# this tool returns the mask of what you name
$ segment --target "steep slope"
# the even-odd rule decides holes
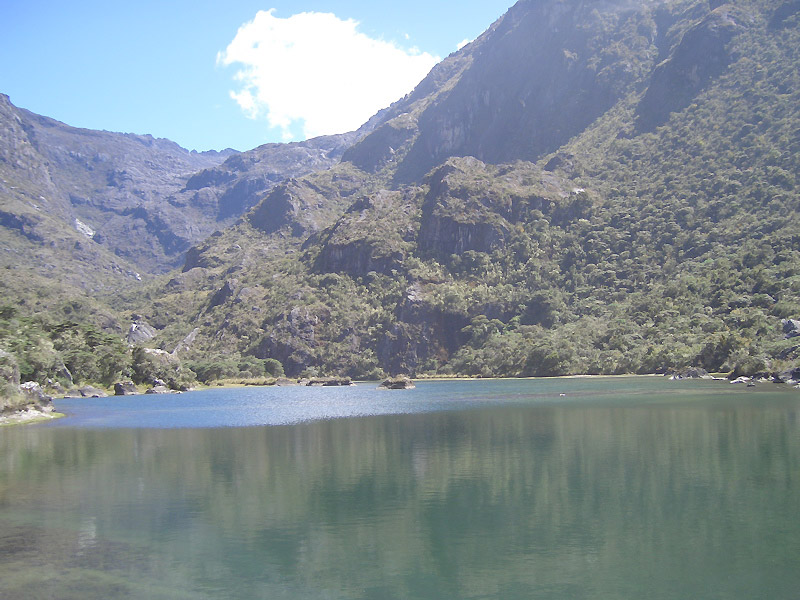
[[[411,96],[393,106],[384,125],[346,153],[345,159],[372,172],[389,163],[397,182],[414,182],[449,156],[471,156],[496,164],[519,159],[533,160],[558,148],[596,119],[633,88],[651,68],[658,55],[658,27],[650,10],[639,10],[634,2],[545,2],[526,0],[517,3],[480,38],[439,65]]]
[[[77,129],[14,107],[3,94],[0,98],[0,175],[5,183],[4,200],[10,189],[45,219],[62,223],[62,229],[80,232],[95,244],[135,264],[140,272],[157,271],[169,263],[169,256],[181,250],[181,246],[198,239],[191,222],[195,216],[170,206],[168,197],[181,189],[188,177],[198,170],[221,163],[232,152],[200,154],[184,150],[172,142],[142,136]],[[11,206],[5,200],[6,213]]]
[[[61,229],[76,231],[116,256],[126,260],[142,273],[162,272],[180,264],[187,249],[217,230],[230,224],[282,180],[330,167],[338,162],[343,151],[370,128],[369,122],[361,131],[289,144],[268,144],[241,154],[233,151],[196,153],[187,151],[170,141],[144,136],[77,129],[13,106],[7,96],[0,95],[0,177],[5,181],[4,212],[9,216],[1,224],[20,231],[15,221],[30,221],[29,211],[12,207],[9,194],[27,198],[27,205],[47,219],[62,223]],[[37,234],[41,241],[53,235],[52,226],[47,235]]]
[[[751,0],[734,4],[696,0],[644,2],[521,1],[474,43],[437,66],[417,90],[381,114],[373,132],[345,152],[343,165],[278,187],[239,224],[192,251],[184,271],[149,310],[167,348],[194,331],[190,356],[240,353],[279,360],[290,374],[324,372],[373,377],[383,372],[450,372],[489,375],[650,372],[691,365],[741,372],[780,371],[797,363],[798,347],[783,331],[782,319],[800,316],[800,251],[797,218],[800,122],[794,109],[800,100],[797,3]],[[170,320],[178,310],[185,320]]]
[[[206,169],[191,176],[186,183],[184,189],[171,200],[176,205],[201,207],[206,216],[213,217],[220,226],[229,223],[232,217],[238,217],[251,208],[277,185],[285,180],[329,168],[339,162],[343,153],[369,129],[369,124],[356,132],[315,138],[302,142],[282,144],[267,144],[246,152],[229,157],[223,164]]]
[[[302,175],[338,163],[341,152],[363,133],[355,132],[292,144],[268,144],[245,153],[188,152],[171,142],[150,137],[77,129],[12,106],[7,96],[0,95],[0,350],[7,352],[23,377],[39,379],[42,384],[58,379],[67,385],[79,380],[109,383],[115,377],[153,373],[148,356],[132,357],[125,343],[147,341],[151,327],[129,309],[131,298],[141,297],[143,281],[183,262],[186,249],[233,221],[285,177]],[[167,369],[158,378],[184,381]]]

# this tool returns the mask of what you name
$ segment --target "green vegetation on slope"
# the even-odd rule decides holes
[[[189,251],[184,270],[146,283],[116,305],[145,316],[158,333],[150,343],[175,356],[202,378],[306,374],[375,378],[394,373],[448,373],[484,376],[643,373],[695,366],[738,374],[780,373],[798,365],[800,345],[784,337],[781,320],[800,317],[800,243],[798,213],[800,155],[800,5],[751,0],[734,5],[703,0],[679,0],[634,7],[623,1],[561,14],[562,3],[521,2],[466,51],[445,60],[415,92],[391,108],[375,129],[348,152],[339,166],[279,184],[233,227],[217,233]],[[531,32],[542,26],[539,11],[553,11],[573,25],[551,40],[568,65],[554,70],[530,63],[548,59],[536,50]],[[520,81],[538,72],[559,100],[508,110]],[[36,326],[55,348],[71,328],[59,314]],[[558,127],[562,108],[591,117],[578,131]],[[77,352],[95,352],[85,326],[110,327],[87,318]],[[496,144],[500,130],[514,133],[506,149]],[[30,302],[27,317],[39,316],[44,305]],[[531,160],[487,165],[496,158]],[[423,178],[409,174],[434,165]],[[479,132],[492,130],[491,145]]]
[[[800,121],[794,108],[800,101],[797,13],[776,24],[771,3],[753,1],[710,11],[704,2],[673,3],[653,10],[652,21],[661,21],[659,70],[677,78],[693,59],[706,71],[704,81],[685,79],[686,93],[663,108],[663,124],[642,123],[648,78],[568,144],[534,164],[519,162],[493,167],[473,158],[451,158],[414,186],[392,186],[390,171],[378,175],[364,192],[345,196],[321,188],[317,174],[291,184],[318,190],[327,201],[321,225],[311,231],[302,223],[314,217],[308,202],[302,219],[265,201],[248,219],[206,244],[198,254],[201,273],[184,272],[185,290],[157,296],[153,315],[186,315],[164,329],[165,340],[175,343],[196,327],[199,333],[190,354],[222,351],[279,360],[290,375],[306,371],[364,377],[386,372],[453,373],[488,376],[652,372],[693,365],[744,374],[784,370],[798,362],[797,345],[782,336],[781,319],[800,316],[800,246],[797,217]],[[329,185],[341,168],[353,180],[353,167],[345,164],[324,175]],[[263,228],[264,215],[280,215],[273,228]],[[728,27],[725,39],[718,40],[719,27]],[[626,61],[624,43],[616,59]],[[702,55],[710,43],[716,55]]]

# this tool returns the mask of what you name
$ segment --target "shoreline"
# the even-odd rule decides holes
[[[27,409],[18,411],[4,415],[0,415],[0,428],[5,427],[38,423],[48,421],[65,417],[66,415],[62,413],[56,412],[51,408],[50,410],[36,409]]]
[[[660,373],[650,373],[648,374],[586,374],[545,377],[490,377],[436,376],[418,377],[412,380],[418,383],[422,382],[475,381],[517,381],[587,379],[660,378],[670,376]],[[68,415],[54,411],[51,406],[48,410],[42,408],[22,410],[0,416],[0,428],[5,427],[39,423],[61,418]],[[295,387],[304,385],[299,383],[294,383],[284,386],[273,383],[257,385],[250,383],[229,381],[224,383],[201,384],[183,393],[199,392],[211,390],[240,389],[250,387]],[[725,375],[716,373],[703,377],[693,377],[681,378],[682,381],[709,381],[735,383],[742,383],[742,381],[729,381]],[[353,384],[379,384],[381,380],[353,380]],[[768,383],[778,384],[779,383],[753,379],[752,382],[761,384]],[[155,399],[159,396],[140,393],[138,395]],[[800,390],[800,385],[795,387]]]

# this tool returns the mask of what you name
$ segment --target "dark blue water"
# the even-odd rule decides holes
[[[0,429],[0,598],[381,598],[615,598],[796,598],[800,583],[800,392],[769,385],[750,389],[717,382],[669,382],[659,377],[461,382],[424,382],[411,391],[378,391],[372,383],[349,388],[245,388],[153,397],[146,396],[57,402],[69,417],[49,424]]]

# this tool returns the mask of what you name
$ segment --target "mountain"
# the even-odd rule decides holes
[[[143,273],[161,273],[180,264],[187,249],[233,221],[257,202],[261,195],[286,178],[299,176],[337,164],[343,151],[370,127],[355,132],[288,144],[268,144],[244,153],[231,151],[192,153],[167,140],[145,136],[78,129],[13,106],[7,96],[0,94],[0,176],[3,181],[3,219],[0,224],[35,242],[65,235],[83,242],[89,240],[135,268],[127,270]]]
[[[385,374],[554,375],[577,373],[645,373],[695,367],[738,374],[789,373],[800,363],[800,282],[798,195],[800,161],[800,2],[745,0],[734,4],[713,0],[520,0],[477,40],[442,61],[414,91],[374,117],[357,133],[289,146],[270,146],[230,157],[182,179],[167,201],[220,226],[188,250],[182,269],[143,284],[125,303],[155,336],[149,343],[173,354],[198,373],[245,377],[279,365],[288,375],[378,377]]]
[[[96,245],[136,266],[142,272],[163,268],[167,263],[167,257],[182,245],[200,239],[193,233],[192,216],[170,205],[167,199],[182,189],[188,177],[199,170],[219,164],[234,151],[201,153],[187,151],[170,141],[144,136],[77,129],[13,106],[6,95],[0,95],[0,173],[3,181],[3,201],[6,228],[20,232],[30,241],[43,240],[49,243],[54,235],[69,236],[74,231],[87,247]],[[26,227],[13,227],[13,221],[26,221]]]
[[[535,160],[557,149],[580,132],[631,91],[652,66],[661,42],[652,11],[636,10],[631,2],[544,2],[520,1],[475,42],[443,61],[410,96],[394,106],[379,130],[348,151],[344,159],[371,172],[390,166],[396,182],[411,183],[451,156],[472,156],[493,164],[517,160]]]
[[[189,357],[241,354],[279,360],[289,374],[340,373],[362,378],[387,372],[504,375],[651,372],[690,366],[749,373],[787,368],[797,360],[798,346],[783,334],[781,321],[800,315],[797,203],[798,141],[798,4],[765,2],[521,0],[476,41],[444,60],[413,92],[382,113],[372,131],[343,153],[341,166],[280,184],[237,224],[190,251],[184,270],[149,309],[167,348],[194,331]],[[186,320],[169,320],[179,303]]]
[[[183,263],[187,249],[233,222],[281,180],[335,165],[344,149],[370,129],[370,122],[357,132],[289,144],[268,144],[246,152],[189,152],[171,141],[147,136],[78,129],[14,106],[7,96],[0,94],[0,319],[0,349],[12,350],[23,377],[53,380],[61,372],[96,377],[100,370],[85,368],[99,351],[98,340],[123,335],[129,328],[150,331],[135,315],[131,324],[128,297],[139,297],[142,282]],[[125,362],[115,344],[100,344],[116,357],[112,371]]]

